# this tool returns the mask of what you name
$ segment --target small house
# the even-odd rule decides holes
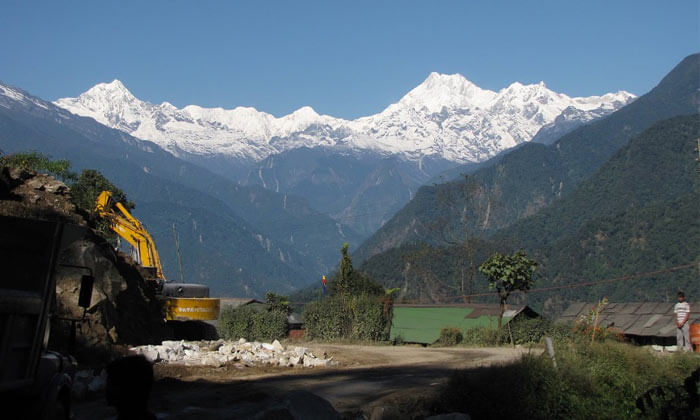
[[[623,333],[625,337],[638,344],[654,344],[667,346],[676,344],[676,329],[674,309],[675,302],[639,302],[615,303],[611,302],[604,306],[599,315],[598,325],[603,328],[614,328]],[[596,307],[597,303],[576,302],[571,304],[557,320],[559,322],[575,323],[580,317],[589,314],[591,310]],[[690,323],[700,323],[700,302],[691,303]]]
[[[390,334],[391,341],[399,338],[405,342],[432,344],[438,340],[441,329],[447,327],[455,327],[463,331],[467,329],[478,327],[497,327],[500,314],[500,305],[484,303],[466,303],[462,304],[395,304],[393,308],[392,324]],[[503,325],[517,318],[533,318],[540,316],[528,306],[508,306],[503,317]]]

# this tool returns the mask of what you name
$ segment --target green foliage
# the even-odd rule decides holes
[[[232,340],[243,338],[250,340],[271,340],[285,338],[287,331],[287,313],[279,310],[259,310],[251,306],[248,305],[237,308],[227,308],[222,311],[219,322],[219,333],[222,338]]]
[[[466,344],[478,346],[496,346],[502,344],[502,335],[498,329],[490,327],[475,327],[466,329],[463,336],[463,342]]]
[[[269,310],[273,312],[278,311],[284,313],[288,315],[292,313],[292,309],[289,302],[289,298],[286,296],[276,294],[268,290],[265,295],[265,301],[268,306]]]
[[[499,318],[498,325],[500,331],[504,307],[511,292],[516,290],[525,291],[529,290],[534,283],[533,276],[537,267],[537,263],[535,261],[528,259],[523,251],[518,251],[511,255],[503,255],[497,252],[479,267],[479,271],[488,279],[490,289],[495,288],[499,295],[501,307],[501,314]]]
[[[459,328],[455,327],[445,327],[440,330],[440,334],[437,343],[443,346],[452,346],[461,343],[463,339],[463,335]]]
[[[313,339],[332,340],[346,338],[364,340],[386,340],[386,328],[388,320],[384,311],[382,300],[375,296],[364,294],[357,296],[334,296],[306,305],[302,314],[306,331],[306,336]]]
[[[526,254],[522,250],[510,255],[504,255],[496,253],[479,267],[479,271],[488,278],[490,288],[497,290],[502,300],[505,301],[510,293],[516,290],[524,291],[529,290],[534,283],[533,275],[537,266],[536,262],[527,258]]]
[[[302,315],[306,332],[305,333],[306,337],[313,339],[330,340],[347,337],[349,336],[352,326],[352,321],[350,309],[343,298],[332,296],[325,299],[307,304],[304,308]]]
[[[53,160],[48,156],[36,151],[26,152],[0,156],[0,166],[16,167],[39,172],[45,172],[64,181],[71,181],[77,178],[76,174],[70,170],[70,162],[67,160]]]
[[[513,337],[514,344],[519,345],[540,343],[545,336],[551,337],[556,342],[571,341],[576,336],[571,325],[554,323],[550,320],[546,318],[524,318],[511,321],[509,327]],[[495,346],[510,343],[510,335],[507,328],[503,328],[499,333],[499,329],[488,327],[476,327],[465,330],[464,335],[464,343],[479,346]]]
[[[344,243],[341,249],[341,260],[339,265],[339,269],[329,283],[330,296],[356,296],[361,294],[384,295],[384,288],[373,282],[361,272],[354,270],[351,259],[348,253],[348,243]]]
[[[549,357],[529,354],[513,364],[467,371],[460,371],[453,374],[434,408],[440,412],[456,411],[469,413],[473,418],[520,418],[543,419],[560,418],[583,419],[624,419],[639,418],[643,414],[636,401],[650,390],[661,386],[678,396],[671,410],[665,413],[673,418],[691,418],[699,413],[689,406],[690,394],[684,387],[684,382],[700,365],[700,360],[690,355],[681,354],[668,357],[659,357],[642,348],[611,342],[579,345],[570,343],[556,345],[556,353],[558,369],[554,368]],[[655,418],[651,412],[644,418]],[[506,394],[508,403],[502,403]]]
[[[97,198],[101,192],[107,190],[111,191],[114,199],[122,204],[129,210],[135,207],[134,203],[128,201],[125,193],[113,184],[103,175],[99,171],[91,169],[85,169],[71,186],[71,197],[74,204],[85,211],[91,213],[94,211]]]

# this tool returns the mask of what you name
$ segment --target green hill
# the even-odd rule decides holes
[[[374,255],[405,243],[423,242],[437,245],[444,244],[442,236],[447,232],[463,238],[465,226],[472,236],[491,234],[510,225],[519,220],[533,215],[576,190],[583,180],[589,177],[631,139],[660,120],[696,112],[700,103],[700,54],[694,54],[683,60],[652,90],[632,103],[607,117],[572,131],[550,146],[530,143],[516,149],[495,160],[492,164],[476,171],[470,177],[467,185],[463,180],[421,188],[416,197],[361,246],[354,254],[357,261],[362,261]]]
[[[695,262],[700,255],[700,179],[695,148],[700,126],[700,115],[694,114],[660,122],[634,138],[588,179],[580,183],[579,188],[540,212],[494,234],[485,242],[481,240],[472,244],[476,250],[474,260],[478,266],[494,250],[509,251],[521,247],[541,263],[537,288],[567,286],[553,291],[532,293],[523,298],[537,309],[552,313],[561,311],[570,300],[595,300],[605,296],[612,300],[665,300],[679,289],[684,289],[691,295],[700,294],[697,268],[693,268],[581,288],[574,286],[586,282],[593,282],[640,273],[662,270]],[[402,292],[404,299],[455,301],[460,293],[461,267],[465,267],[464,249],[459,246],[452,247],[406,245],[367,259],[360,268],[387,285],[401,287],[401,283],[411,287]],[[471,293],[486,292],[486,281],[477,275]],[[427,294],[422,290],[444,290],[443,296]]]

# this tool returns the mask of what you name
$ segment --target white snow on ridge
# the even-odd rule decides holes
[[[126,132],[138,138],[152,141],[173,152],[180,149],[189,153],[203,155],[221,154],[249,160],[261,160],[272,154],[300,147],[333,146],[403,155],[409,159],[419,159],[425,156],[438,156],[456,162],[485,160],[505,149],[530,140],[541,127],[552,123],[565,109],[572,107],[584,112],[619,109],[636,97],[625,91],[584,98],[573,98],[549,90],[544,83],[525,85],[516,82],[498,92],[482,89],[459,74],[449,75],[431,73],[425,81],[380,113],[350,121],[316,113],[311,107],[305,106],[290,114],[279,118],[251,107],[238,107],[231,110],[190,105],[179,109],[167,102],[157,105],[136,99],[118,80],[99,84],[75,98],[65,98],[55,101],[56,105],[76,114],[91,117],[103,124]]]

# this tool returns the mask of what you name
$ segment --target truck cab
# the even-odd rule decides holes
[[[60,251],[85,228],[64,223],[0,216],[0,402],[5,413],[18,413],[18,418],[37,419],[70,419],[70,396],[76,361],[72,356],[59,353],[48,349],[52,311],[55,306],[56,268]],[[87,303],[82,299],[81,305],[89,306],[89,298],[92,287],[92,278],[86,275],[81,286],[81,296],[87,296]]]

